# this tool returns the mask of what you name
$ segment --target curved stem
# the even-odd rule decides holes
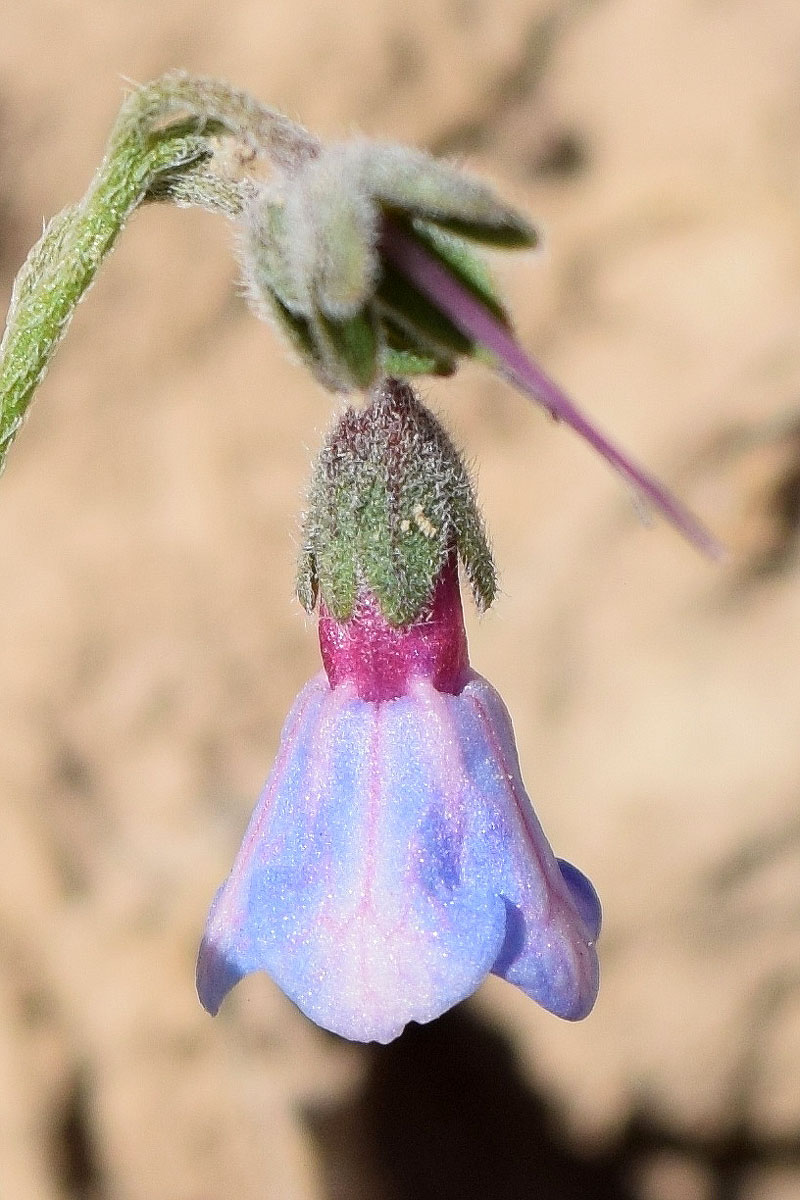
[[[208,152],[203,139],[195,135],[168,138],[141,152],[133,137],[119,144],[115,155],[106,157],[83,200],[54,217],[31,252],[15,282],[4,336],[0,346],[0,466],[57,347],[66,332],[76,308],[132,212],[140,204],[153,180],[161,173],[193,161]]]
[[[244,150],[275,156],[277,162],[315,152],[316,143],[299,126],[225,84],[173,73],[132,93],[122,106],[101,165],[83,199],[54,217],[29,255],[14,284],[5,332],[0,347],[0,467],[57,347],[66,332],[78,304],[132,213],[145,199],[169,199],[182,205],[194,205],[237,216],[246,200],[247,184],[228,177],[213,167],[214,138],[221,133],[235,134]]]

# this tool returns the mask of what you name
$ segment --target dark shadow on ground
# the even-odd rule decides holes
[[[672,1129],[643,1109],[632,1113],[626,1126],[603,1145],[580,1146],[569,1136],[555,1102],[530,1086],[518,1070],[510,1042],[481,1024],[466,1005],[427,1026],[412,1026],[391,1046],[368,1048],[369,1065],[365,1089],[351,1104],[332,1112],[311,1114],[310,1123],[326,1165],[328,1200],[548,1200],[633,1200],[643,1196],[642,1181],[664,1161],[701,1180],[711,1200],[741,1200],[760,1171],[777,1167],[797,1170],[800,1185],[800,1137],[770,1140],[758,1136],[738,1118],[724,1134],[713,1136]]]

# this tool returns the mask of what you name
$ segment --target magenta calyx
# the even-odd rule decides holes
[[[319,636],[322,659],[330,685],[335,688],[346,681],[354,682],[360,699],[370,701],[390,700],[408,693],[410,680],[414,677],[426,677],[437,691],[455,694],[461,691],[469,676],[468,653],[455,555],[451,555],[436,582],[430,607],[410,625],[395,627],[384,616],[374,595],[362,591],[352,616],[344,621],[337,621],[322,602],[320,607]]]

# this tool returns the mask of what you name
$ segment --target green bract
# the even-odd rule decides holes
[[[446,266],[496,317],[508,324],[505,310],[480,259],[475,256],[464,239],[511,248],[535,246],[537,234],[527,220],[497,199],[490,188],[420,151],[356,139],[325,147],[260,188],[245,209],[242,260],[248,294],[259,313],[273,318],[326,388],[345,392],[368,387],[382,376],[453,372],[458,356],[475,352],[475,344],[428,298],[381,256],[381,236],[388,219],[400,225]]]

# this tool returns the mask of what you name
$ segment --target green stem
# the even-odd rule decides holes
[[[57,346],[67,330],[75,310],[132,212],[142,201],[156,177],[208,154],[207,143],[202,137],[185,135],[166,139],[142,151],[141,140],[133,135],[117,146],[104,161],[84,199],[55,217],[31,252],[15,283],[5,333],[0,348],[0,469],[9,446],[21,424],[35,390],[44,375]]]
[[[221,135],[234,138],[244,156],[261,155],[279,162],[295,161],[316,152],[317,143],[299,126],[227,85],[174,72],[132,93],[124,103],[108,143],[105,157],[83,200],[56,215],[30,253],[15,282],[4,336],[0,348],[0,468],[58,345],[65,334],[77,306],[134,210],[147,199],[167,199],[181,205],[195,205],[231,216],[239,215],[253,184],[233,178],[213,158]]]

